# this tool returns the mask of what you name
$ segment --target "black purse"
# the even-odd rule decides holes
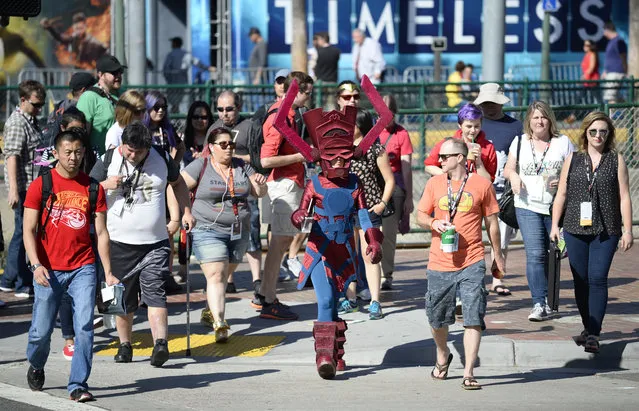
[[[503,193],[498,202],[499,208],[499,218],[509,226],[518,230],[519,226],[516,216],[514,201],[514,193],[509,179],[505,184]],[[519,135],[517,145],[516,168],[517,173],[519,173],[519,161],[521,145],[521,137]]]

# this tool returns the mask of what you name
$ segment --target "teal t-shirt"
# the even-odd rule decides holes
[[[117,96],[111,95],[113,100],[103,97],[97,93],[92,91],[86,91],[80,97],[77,104],[77,108],[86,116],[87,123],[91,124],[90,144],[98,150],[101,156],[105,151],[105,141],[106,135],[109,129],[115,122],[115,116],[114,105],[117,100]]]

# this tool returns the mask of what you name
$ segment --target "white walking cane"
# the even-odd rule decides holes
[[[190,277],[189,273],[190,257],[190,240],[189,225],[185,224],[184,228],[186,232],[185,242],[186,262],[186,311],[187,327],[186,336],[187,340],[186,357],[191,357],[190,340]]]

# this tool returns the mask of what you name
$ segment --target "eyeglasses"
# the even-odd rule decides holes
[[[596,137],[598,134],[602,136],[602,137],[606,137],[609,131],[610,130],[605,129],[601,129],[599,130],[595,129],[592,129],[588,130],[588,135],[589,133],[590,137]]]
[[[166,111],[168,107],[169,106],[165,104],[163,105],[157,104],[153,106],[153,110],[157,112],[158,111],[162,110]]]
[[[448,158],[460,155],[461,153],[452,153],[448,154],[439,154],[439,160],[442,162],[447,160]]]
[[[360,100],[361,96],[358,94],[354,94],[350,95],[346,94],[341,94],[340,97],[345,100],[352,100],[352,99],[356,100]]]
[[[236,143],[231,141],[220,141],[222,142],[218,142],[212,143],[219,146],[222,150],[226,150],[227,148],[234,149],[236,145]]]
[[[45,102],[35,103],[29,100],[26,101],[34,107],[34,108],[38,109],[42,108],[45,104]]]
[[[231,106],[226,106],[228,107],[217,107],[217,111],[221,113],[224,112],[231,112],[235,111],[235,107]]]
[[[190,118],[192,118],[192,120],[208,120],[208,116],[204,116],[194,115]]]

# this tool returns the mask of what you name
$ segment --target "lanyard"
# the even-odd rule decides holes
[[[142,173],[142,168],[145,162],[149,155],[150,149],[146,155],[141,162],[137,164],[129,176],[129,172],[127,163],[128,161],[123,157],[122,165],[124,166],[126,173],[126,177],[127,177],[126,181],[128,181],[132,178],[134,174],[136,174],[135,178],[135,182],[130,185],[129,196],[131,198],[138,184],[140,177]],[[119,151],[122,155],[122,150],[120,146]]]
[[[462,196],[465,186],[470,174],[467,172],[464,178],[457,194],[455,198],[453,198],[451,180],[449,175],[447,181],[448,187],[448,206],[450,219],[449,222],[452,223],[457,211],[458,206]]]
[[[543,165],[543,161],[549,149],[550,145],[550,141],[548,142],[540,160],[540,164],[537,164],[536,159],[535,150],[532,138],[530,140],[532,156],[536,175],[539,175],[542,169]]]
[[[585,156],[584,157],[584,161],[586,168],[586,176],[588,180],[588,192],[591,198],[592,196],[592,190],[593,190],[598,171],[600,167],[603,160],[603,154],[599,162],[592,173],[592,181],[590,175],[591,166],[587,163],[589,163],[587,159],[591,157],[588,155]]]
[[[239,220],[239,210],[237,202],[235,198],[234,179],[232,165],[232,163],[230,167],[228,176],[224,173],[218,165],[216,161],[214,160],[215,167],[221,176],[227,179],[227,184],[231,198],[232,207],[234,215],[235,215],[236,221]]]

